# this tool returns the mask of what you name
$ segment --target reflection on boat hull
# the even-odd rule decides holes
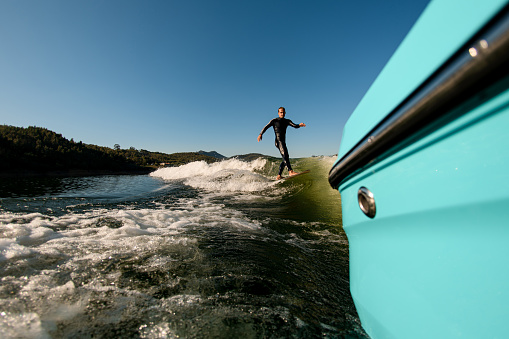
[[[439,51],[429,57],[434,60],[418,68],[419,60],[414,60],[415,72],[402,71],[402,59],[411,67],[415,44],[427,42],[426,31],[446,11],[463,14],[461,1],[438,0],[430,4],[353,114],[346,126],[337,162],[330,172],[329,180],[332,186],[340,190],[342,201],[343,225],[349,239],[351,292],[364,328],[372,338],[465,338],[504,337],[509,330],[509,290],[506,286],[509,276],[509,211],[506,206],[509,202],[508,158],[509,140],[506,135],[509,124],[509,73],[506,65],[509,60],[509,11],[505,1],[482,1],[482,9],[466,18],[457,18],[452,13],[446,26],[457,32],[444,32],[442,39],[463,39],[453,52]],[[404,89],[391,93],[389,83],[403,80],[409,87],[407,94]],[[461,28],[466,22],[473,27],[469,32]],[[387,94],[394,94],[390,100],[384,99]]]

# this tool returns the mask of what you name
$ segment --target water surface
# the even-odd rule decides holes
[[[299,170],[312,169],[311,173],[282,182],[273,181],[279,164],[262,159],[249,162],[229,160],[213,164],[198,162],[174,168],[163,168],[149,175],[51,178],[0,179],[0,332],[6,337],[62,338],[121,337],[148,338],[228,338],[239,337],[252,338],[295,337],[365,338],[350,295],[348,277],[348,242],[342,229],[339,194],[327,186],[327,174],[333,162],[333,158],[310,158],[297,161],[294,167]]]

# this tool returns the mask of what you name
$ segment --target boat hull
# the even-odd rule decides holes
[[[509,140],[506,135],[509,124],[509,91],[473,111],[460,122],[436,132],[412,147],[399,152],[378,165],[352,178],[340,187],[344,228],[349,240],[351,292],[364,328],[374,338],[465,338],[504,337],[509,331],[509,287],[509,188],[507,151],[509,147]],[[372,219],[365,216],[358,204],[358,187],[367,187],[373,194],[376,204],[376,217]]]
[[[460,23],[450,27],[463,27],[469,21],[475,29],[468,31],[459,28],[452,34],[444,33],[445,39],[458,40],[461,32],[465,32],[457,49],[432,56],[433,62],[419,67],[419,60],[411,59],[419,42],[427,46],[435,37],[422,41],[437,15],[444,17],[444,9],[459,14],[462,2],[454,0],[433,1],[363,99],[345,127],[338,160],[330,172],[329,182],[341,192],[343,227],[348,237],[350,249],[350,278],[351,292],[364,329],[373,338],[503,338],[509,333],[509,208],[509,140],[507,133],[509,121],[509,6],[506,1],[491,0],[475,3],[482,7],[482,15],[459,19]],[[399,81],[407,85],[391,93],[391,84]]]

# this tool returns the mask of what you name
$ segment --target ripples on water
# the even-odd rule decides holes
[[[364,338],[349,291],[347,239],[340,226],[339,195],[327,186],[327,172],[333,162],[330,158],[301,159],[295,166],[301,169],[312,168],[311,174],[280,183],[272,181],[277,165],[262,159],[247,163],[231,160],[209,165],[201,162],[157,171],[150,176],[111,176],[76,178],[32,178],[1,180],[0,185],[0,332],[6,337],[60,338],[121,337],[164,338],[188,337],[197,338],[333,337]]]

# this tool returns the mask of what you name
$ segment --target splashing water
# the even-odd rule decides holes
[[[311,174],[280,183],[273,181],[278,164],[265,159],[248,162],[232,159],[211,164],[196,162],[179,167],[159,169],[148,176],[129,176],[45,179],[31,179],[17,192],[0,183],[0,331],[5,338],[118,337],[164,338],[181,337],[343,337],[365,338],[349,293],[348,276],[348,245],[340,224],[339,194],[326,187],[326,173],[332,164],[332,158],[310,158],[294,162],[297,169],[311,169]],[[38,187],[31,191],[25,187]]]

